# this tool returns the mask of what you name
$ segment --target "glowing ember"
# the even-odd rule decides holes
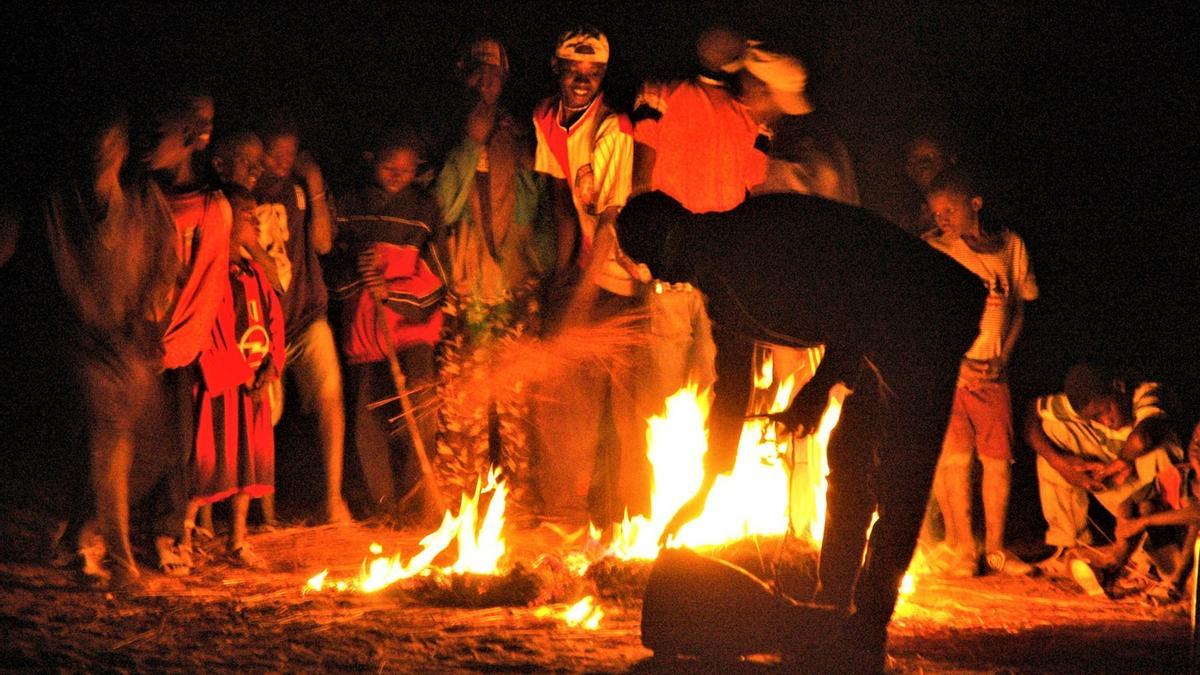
[[[433,561],[457,539],[459,559],[452,565],[438,570],[446,574],[497,574],[506,546],[502,536],[507,490],[506,481],[498,480],[499,469],[491,468],[485,485],[481,476],[472,495],[463,494],[457,517],[447,510],[439,527],[420,541],[421,550],[405,564],[399,552],[389,558],[382,556],[383,547],[377,543],[372,543],[369,550],[374,559],[364,560],[362,572],[354,579],[336,581],[333,586],[338,592],[353,589],[366,593],[378,592],[399,581],[430,572]],[[308,580],[304,591],[321,591],[327,587],[328,569]],[[481,496],[490,492],[492,496],[481,522],[478,514]]]

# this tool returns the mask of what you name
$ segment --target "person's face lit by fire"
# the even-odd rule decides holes
[[[1107,395],[1096,398],[1084,406],[1080,413],[1084,418],[1113,430],[1120,429],[1126,426],[1130,420],[1130,414],[1120,403],[1115,395]]]
[[[211,140],[215,113],[214,104],[211,98],[204,96],[193,100],[192,116],[190,122],[189,134],[194,151],[203,152],[208,146]]]
[[[562,100],[566,107],[576,109],[583,108],[591,104],[599,92],[606,70],[606,65],[601,63],[575,61],[559,59],[557,63],[557,72]]]
[[[269,141],[266,147],[263,162],[266,171],[276,178],[284,178],[290,175],[295,167],[299,146],[299,138],[293,135],[287,134],[278,136]]]
[[[374,166],[374,178],[378,186],[390,195],[397,194],[407,188],[416,177],[420,163],[420,159],[417,153],[409,148],[394,148],[376,159]]]
[[[159,121],[158,142],[146,160],[149,167],[153,170],[173,169],[192,160],[194,153],[202,151],[209,145],[213,128],[214,108],[212,100],[207,97],[198,97],[191,100],[191,104],[188,108],[166,116]]]
[[[927,200],[936,225],[941,229],[943,237],[951,240],[959,238],[980,238],[979,213],[983,204],[982,198],[978,196],[971,197],[952,191],[939,191],[928,195]]]
[[[236,184],[248,190],[253,190],[264,170],[264,148],[261,142],[255,139],[232,149],[228,156],[218,156],[213,158],[213,165],[220,178],[224,181]]]
[[[1121,429],[1129,423],[1129,416],[1121,407],[1115,396],[1100,396],[1100,398],[1090,401],[1079,414],[1092,422],[1106,426],[1110,429]]]
[[[495,105],[501,96],[506,78],[504,70],[497,66],[490,64],[481,64],[469,75],[466,81],[467,86],[478,94],[481,101],[488,105]]]
[[[935,140],[925,137],[915,139],[910,145],[905,160],[905,173],[922,192],[927,192],[934,178],[951,164],[942,148]]]

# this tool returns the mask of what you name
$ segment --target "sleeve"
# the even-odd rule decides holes
[[[534,171],[547,174],[557,179],[566,180],[565,172],[550,148],[548,140],[538,122],[538,116],[534,117],[534,126],[536,141],[534,160]]]
[[[225,295],[212,324],[210,346],[199,355],[198,362],[200,372],[206,389],[215,394],[236,387],[254,375],[238,346],[235,331],[236,316],[232,291],[227,283]]]
[[[1147,419],[1158,417],[1167,417],[1162,387],[1156,382],[1145,382],[1136,387],[1132,396],[1132,412],[1135,425]]]
[[[229,288],[229,245],[232,222],[232,210],[228,201],[219,193],[214,194],[216,217],[205,217],[193,268],[178,295],[175,308],[162,341],[164,353],[162,365],[166,368],[176,368],[189,364],[211,344],[211,330],[218,311]]]
[[[430,268],[441,281],[444,286],[448,287],[449,283],[448,267],[444,263],[448,258],[448,245],[446,228],[436,201],[430,197],[426,214],[426,219],[431,231],[431,235],[422,254]]]
[[[473,180],[483,146],[466,137],[462,142],[448,153],[442,168],[437,177],[434,187],[434,191],[441,208],[441,215],[443,223],[455,223],[461,221],[465,213],[469,212],[467,208]]]
[[[631,118],[634,125],[634,140],[638,143],[657,149],[659,144],[659,127],[661,119],[667,110],[666,87],[661,83],[647,82],[641,88],[635,101]]]
[[[613,206],[622,207],[628,199],[631,191],[633,160],[633,135],[621,127],[628,123],[621,115],[612,115],[601,122],[593,150],[591,166],[595,183],[595,212],[600,213]]]
[[[267,280],[263,271],[257,264],[252,262],[251,265],[255,272],[261,292],[264,305],[271,347],[271,362],[276,375],[282,375],[285,363],[286,353],[286,344],[285,323],[281,303],[276,293]]]
[[[360,249],[358,245],[351,241],[352,230],[349,226],[349,217],[357,211],[353,194],[344,199],[334,221],[337,227],[337,236],[334,240],[332,248],[323,261],[322,266],[326,272],[330,287],[337,299],[345,301],[357,293],[363,287],[363,281],[357,269],[357,255]]]
[[[1023,240],[1017,234],[1011,234],[1014,240],[1013,251],[1014,281],[1017,286],[1016,290],[1021,298],[1026,301],[1036,300],[1039,296],[1039,291],[1030,260]]]

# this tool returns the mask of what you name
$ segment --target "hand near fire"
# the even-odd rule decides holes
[[[1094,474],[1094,478],[1107,486],[1118,486],[1123,484],[1128,481],[1133,471],[1133,466],[1131,462],[1121,459],[1116,459]]]
[[[674,537],[683,526],[697,517],[704,511],[708,496],[715,481],[716,473],[706,468],[702,484],[694,495],[680,507],[665,527],[658,541],[660,547],[665,546],[670,538]]]
[[[1096,476],[1101,472],[1112,466],[1092,460],[1088,460],[1077,456],[1069,455],[1060,457],[1057,462],[1051,462],[1051,466],[1070,484],[1092,492],[1102,491],[1105,487],[1104,483]]]
[[[819,387],[806,386],[799,391],[792,403],[786,410],[780,412],[767,415],[768,419],[783,426],[790,431],[807,435],[815,432],[828,403],[830,392]]]

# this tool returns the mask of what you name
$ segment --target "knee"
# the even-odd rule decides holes
[[[952,452],[944,451],[939,458],[936,469],[940,475],[947,472],[954,473],[959,473],[969,469],[972,459],[972,454],[968,452]]]

